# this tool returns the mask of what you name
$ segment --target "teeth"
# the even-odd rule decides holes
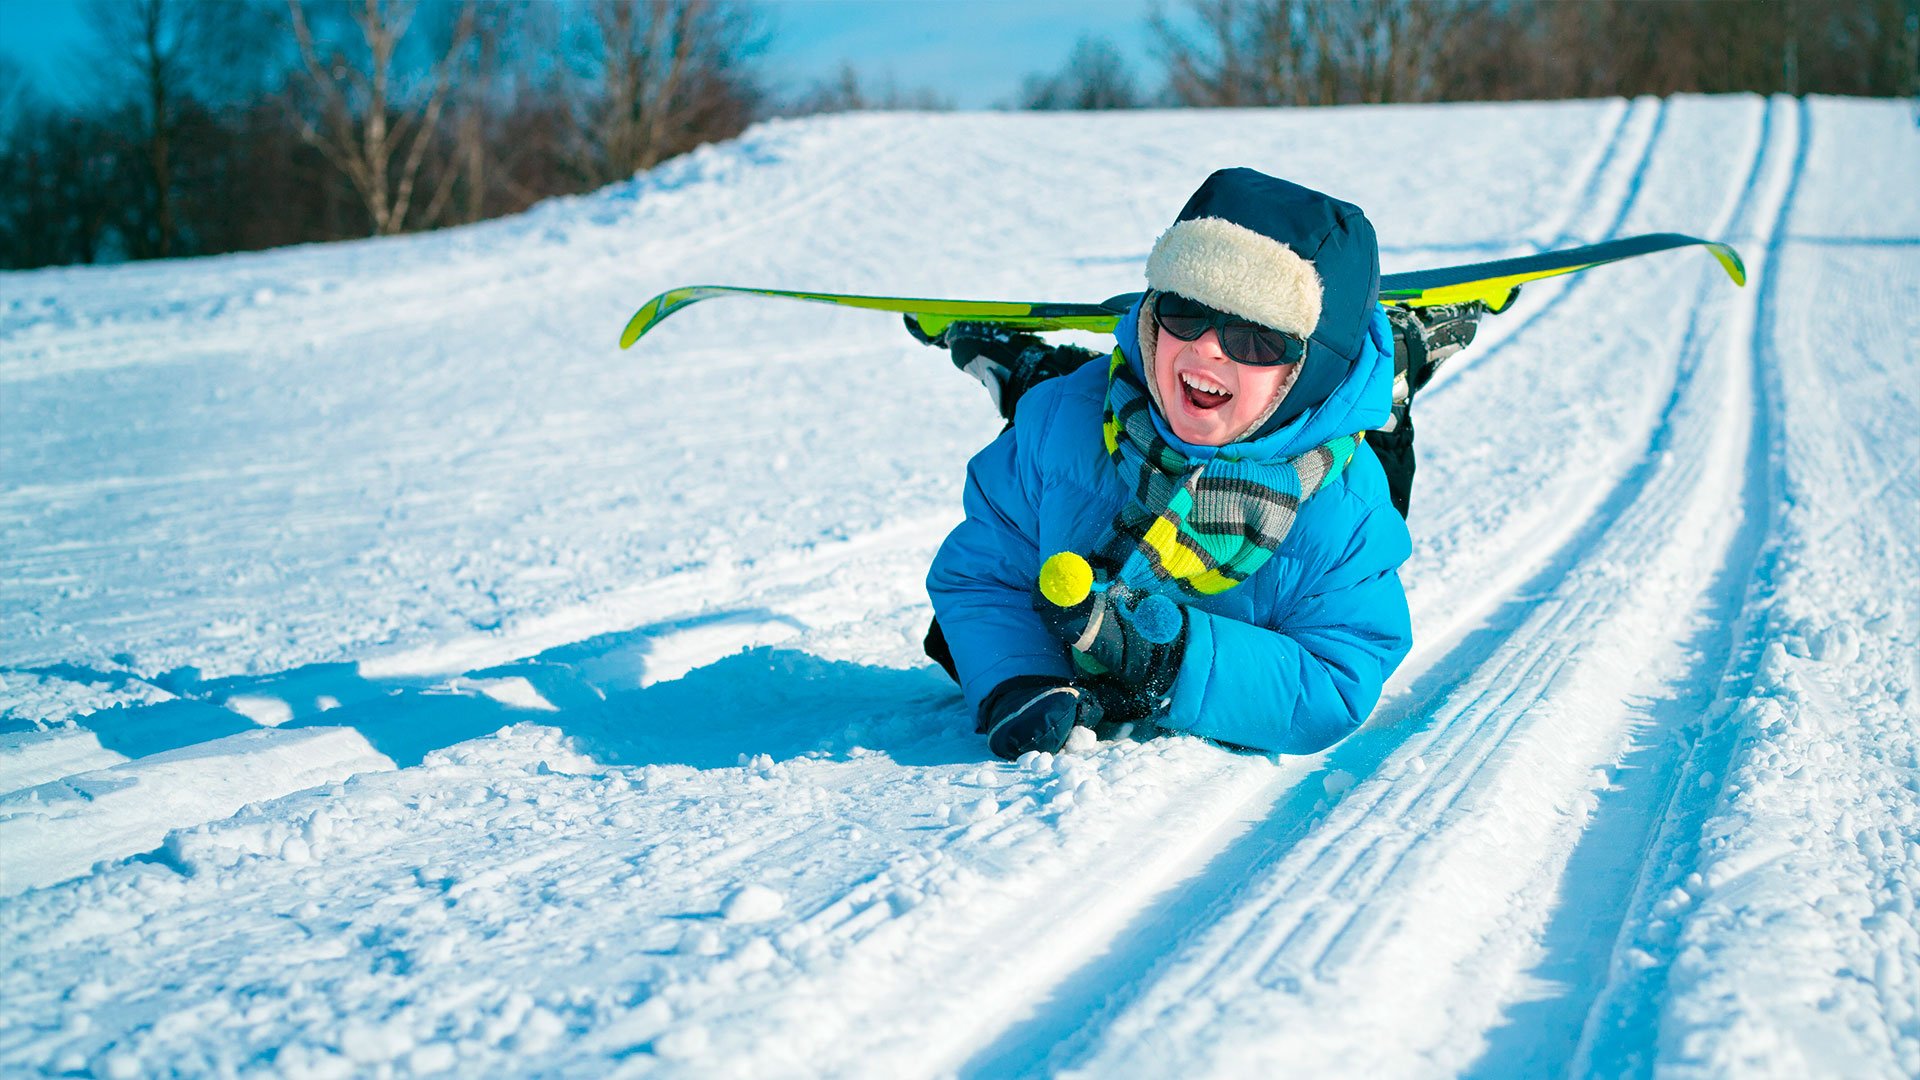
[[[1217,395],[1229,395],[1229,391],[1225,387],[1206,379],[1197,377],[1193,373],[1181,372],[1180,377],[1181,381],[1186,385],[1197,390]]]

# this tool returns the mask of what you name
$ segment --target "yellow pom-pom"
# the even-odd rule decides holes
[[[1072,607],[1082,602],[1090,593],[1093,583],[1093,570],[1084,558],[1072,551],[1062,551],[1051,556],[1042,566],[1039,577],[1039,586],[1043,595],[1054,605],[1065,608]]]

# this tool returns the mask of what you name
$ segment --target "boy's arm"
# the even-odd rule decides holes
[[[1049,633],[1030,605],[1030,597],[1040,560],[1037,547],[1039,479],[1020,424],[1008,430],[970,461],[964,497],[965,520],[950,533],[934,560],[926,583],[943,633],[950,648],[969,707],[975,711],[994,688],[1015,676],[1046,675],[1065,681],[1072,675],[1064,646]],[[1023,417],[1036,429],[1051,417]]]
[[[1162,725],[1228,743],[1268,751],[1296,754],[1314,753],[1346,736],[1363,722],[1377,703],[1383,684],[1411,648],[1410,617],[1397,569],[1411,549],[1397,514],[1383,506],[1365,520],[1339,562],[1325,572],[1279,626],[1269,629],[1189,607],[1186,649]]]

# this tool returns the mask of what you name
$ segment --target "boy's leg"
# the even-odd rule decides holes
[[[1393,332],[1395,372],[1393,415],[1380,430],[1367,433],[1367,441],[1386,472],[1391,503],[1404,518],[1409,512],[1411,487],[1415,472],[1414,429],[1410,409],[1413,395],[1428,383],[1440,364],[1472,342],[1485,307],[1482,302],[1472,302],[1413,309],[1391,306],[1387,308]]]
[[[926,655],[933,660],[958,684],[960,680],[950,649],[937,619],[932,619],[923,641],[923,649]]]
[[[1395,510],[1405,519],[1409,513],[1411,487],[1416,467],[1413,445],[1414,431],[1410,413],[1404,405],[1396,405],[1389,427],[1366,433],[1366,444],[1372,448],[1386,475],[1390,500]]]

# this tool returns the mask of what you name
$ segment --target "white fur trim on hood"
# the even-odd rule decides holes
[[[1322,302],[1322,282],[1313,264],[1283,243],[1222,218],[1208,217],[1178,221],[1158,238],[1149,257],[1145,276],[1153,290],[1177,293],[1229,313],[1305,338],[1310,337],[1318,323]]]

